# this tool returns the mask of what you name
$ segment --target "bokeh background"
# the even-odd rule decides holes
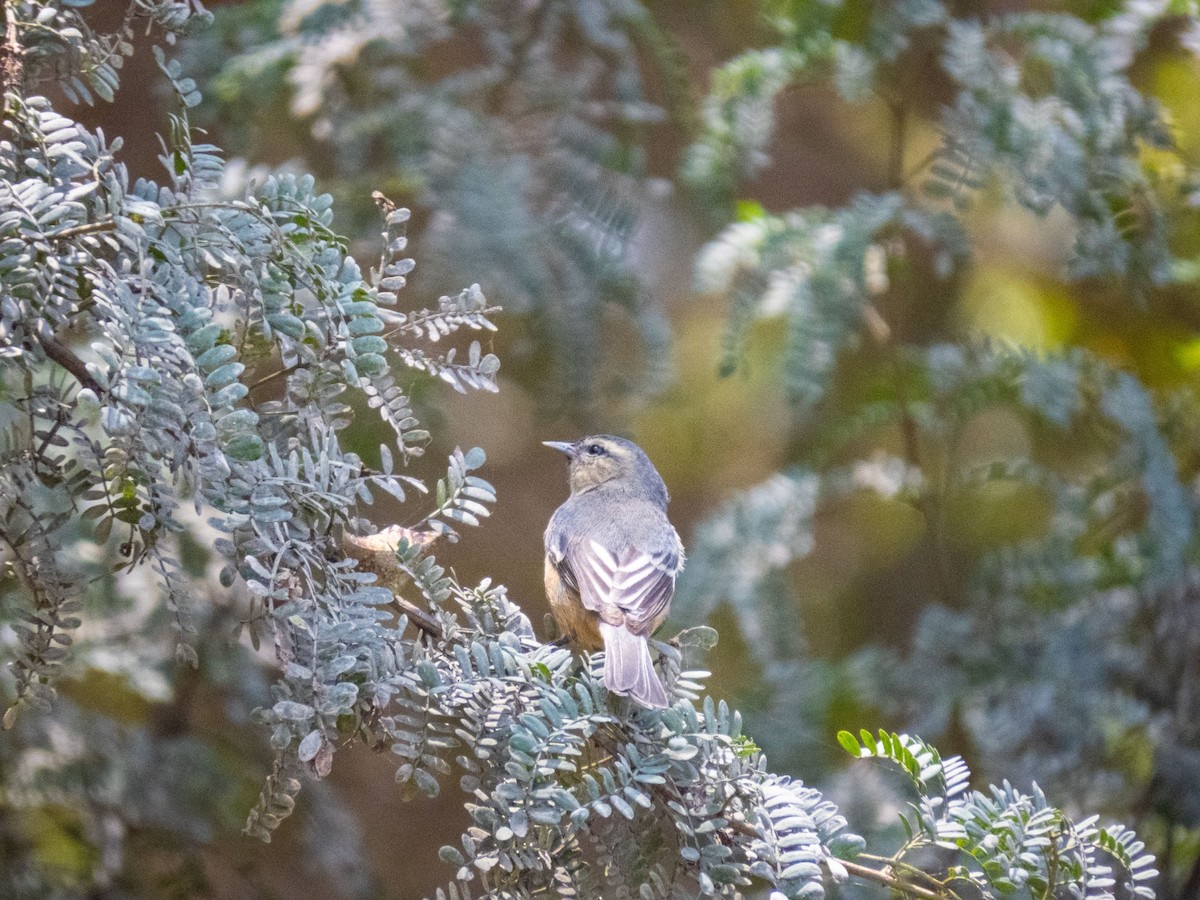
[[[899,801],[893,787],[848,768],[834,737],[840,728],[925,726],[945,754],[963,753],[984,778],[1049,783],[1056,803],[1103,812],[1140,827],[1166,862],[1168,897],[1199,897],[1200,758],[1194,657],[1135,711],[1097,706],[1062,712],[1100,641],[1135,640],[1102,628],[1055,631],[1060,647],[1019,632],[975,658],[964,645],[954,679],[980,690],[936,695],[929,682],[952,677],[920,667],[922,622],[932,606],[971,616],[991,602],[978,574],[1002,549],[1055,536],[1056,497],[1016,473],[979,484],[931,484],[951,471],[1030,461],[1066,472],[1111,473],[1109,520],[1082,537],[1104,551],[1142,528],[1149,502],[1124,474],[1113,429],[1092,419],[1054,430],[1005,397],[955,411],[952,427],[863,422],[863,406],[906,389],[921,400],[928,384],[906,353],[939,345],[1049,354],[1079,351],[1136,377],[1157,405],[1180,481],[1190,496],[1198,461],[1200,338],[1200,233],[1188,175],[1200,160],[1200,60],[1181,40],[1186,9],[1162,6],[1127,69],[1130,85],[1159,104],[1173,144],[1135,149],[1168,223],[1172,275],[1140,284],[1119,274],[1068,277],[1077,225],[1060,206],[1035,214],[986,177],[958,215],[972,254],[949,278],[930,277],[932,253],[918,248],[890,278],[873,308],[885,331],[865,327],[841,348],[821,403],[802,410],[788,391],[789,317],[759,308],[746,317],[736,299],[697,278],[697,259],[733,222],[807,207],[846,208],[863,192],[919,192],[922,166],[943,142],[953,86],[939,68],[940,44],[927,36],[907,47],[890,86],[852,101],[818,68],[733,119],[763,158],[717,188],[680,177],[711,120],[705,102],[729,59],[793,42],[816,4],[713,0],[507,3],[255,1],[212,4],[214,26],[183,41],[177,51],[206,97],[195,118],[230,158],[229,190],[272,169],[311,171],[336,200],[336,225],[368,265],[379,251],[373,189],[412,209],[410,298],[426,302],[475,282],[504,310],[486,348],[501,357],[500,393],[463,395],[417,381],[420,414],[432,433],[428,472],[454,447],[483,446],[500,500],[490,520],[438,554],[467,583],[491,576],[542,626],[542,529],[567,492],[564,460],[539,442],[620,433],[644,446],[672,490],[671,516],[689,549],[701,546],[701,527],[780,471],[848,472],[849,486],[826,492],[800,517],[800,494],[780,501],[804,522],[804,537],[782,540],[769,576],[735,604],[701,574],[685,581],[666,635],[703,622],[718,628],[720,643],[695,663],[712,671],[709,690],[744,709],[748,730],[782,770],[830,788],[863,830],[888,829]],[[304,792],[300,811],[267,847],[236,833],[267,764],[264,737],[231,698],[254,694],[222,683],[222,657],[206,657],[187,709],[175,728],[204,740],[228,764],[204,774],[184,763],[179,777],[218,812],[186,839],[147,821],[123,877],[131,896],[423,897],[450,875],[436,850],[458,838],[466,819],[456,792],[401,802],[391,757],[356,747],[341,751],[330,779]],[[126,139],[122,156],[133,174],[154,175],[171,99],[147,53],[127,62],[118,101],[77,110],[82,120]],[[28,821],[66,885],[85,882],[101,851],[64,806]],[[63,686],[73,702],[121,721],[146,722],[172,705],[151,703],[113,672],[87,670]],[[1021,11],[1065,12],[1098,27],[1125,9],[1114,2],[1025,3],[978,3],[983,18]],[[1183,630],[1200,628],[1188,573],[1173,585]],[[1081,716],[1101,734],[1079,746],[1063,740],[1056,717]],[[364,413],[350,442],[369,459],[384,436]],[[839,3],[843,34],[889,4]],[[378,526],[407,523],[413,512],[381,503],[368,513]],[[1138,592],[1142,575],[1127,571],[1103,590]],[[1165,763],[1162,707],[1179,714]],[[98,27],[124,10],[101,3],[93,11]],[[905,466],[923,471],[924,489],[909,490]],[[762,641],[793,654],[781,670]],[[1079,618],[1106,615],[1095,603],[1077,607]],[[1010,703],[1045,721],[1016,721]],[[1074,602],[1044,594],[1056,614]],[[980,740],[984,713],[996,744]]]

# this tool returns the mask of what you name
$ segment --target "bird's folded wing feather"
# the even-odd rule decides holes
[[[585,607],[600,614],[601,618],[611,624],[625,624],[636,634],[646,634],[666,610],[674,590],[675,578],[681,566],[680,554],[669,549],[649,553],[633,546],[628,546],[614,552],[594,539],[568,545],[561,561],[556,560],[561,574],[570,586],[577,590]]]

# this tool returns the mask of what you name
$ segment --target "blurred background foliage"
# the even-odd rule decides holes
[[[541,529],[567,491],[560,461],[537,442],[599,432],[625,433],[647,448],[673,493],[672,515],[691,554],[670,624],[715,624],[722,642],[706,656],[713,693],[738,705],[775,768],[827,786],[860,831],[895,829],[892,787],[840,771],[833,735],[868,724],[915,730],[989,779],[1033,780],[1074,808],[1107,813],[1137,828],[1160,857],[1162,897],[1200,899],[1200,576],[1194,527],[1200,438],[1200,39],[1193,5],[1177,0],[945,3],[929,0],[494,0],[258,0],[214,5],[215,25],[183,44],[185,67],[206,94],[194,117],[237,158],[224,177],[249,182],[279,168],[312,172],[337,199],[338,225],[368,260],[378,234],[371,189],[413,208],[411,293],[426,301],[472,280],[505,309],[489,348],[503,360],[499,395],[415,396],[439,453],[480,444],[500,499],[494,522],[442,555],[466,581],[492,575],[541,623]],[[420,896],[445,876],[413,865],[460,832],[454,795],[401,808],[385,789],[392,763],[352,748],[266,854],[233,835],[267,765],[246,710],[264,702],[267,686],[226,638],[235,621],[216,613],[198,629],[199,671],[93,655],[62,687],[81,720],[20,723],[76,765],[73,790],[15,819],[13,797],[0,804],[0,839],[18,827],[70,892],[99,868],[119,872],[107,896]],[[127,138],[130,169],[151,171],[169,102],[129,70],[119,102],[79,114]],[[105,824],[125,830],[125,861],[106,859]],[[0,782],[17,758],[0,735]],[[347,434],[350,447],[376,448],[378,433]],[[137,589],[113,587],[113,606],[134,605]],[[190,812],[160,821],[165,795]],[[103,813],[123,806],[143,810],[119,822]],[[71,805],[81,796],[96,809],[85,818]]]

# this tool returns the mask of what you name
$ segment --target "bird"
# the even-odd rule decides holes
[[[603,682],[610,692],[628,696],[647,708],[667,708],[669,697],[654,668],[647,640],[668,616],[676,579],[685,561],[683,544],[667,516],[668,492],[664,481],[645,452],[632,441],[609,435],[595,435],[572,442],[548,441],[542,443],[568,456],[570,497],[553,513],[545,533],[545,585],[551,612],[563,636],[577,649],[589,651],[605,650]]]

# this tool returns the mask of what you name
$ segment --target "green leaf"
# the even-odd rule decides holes
[[[854,737],[849,731],[838,731],[838,743],[842,745],[846,750],[847,754],[858,757],[863,756],[863,745],[858,743],[858,738]]]

